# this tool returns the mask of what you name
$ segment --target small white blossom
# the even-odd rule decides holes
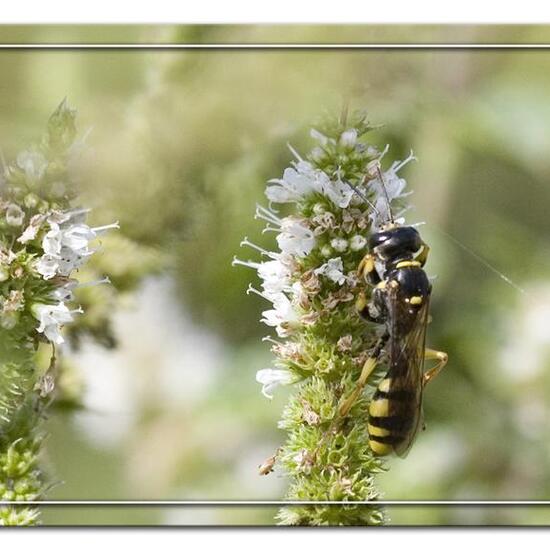
[[[277,241],[281,251],[284,253],[294,254],[300,257],[304,257],[311,252],[315,245],[315,237],[313,233],[305,224],[304,220],[292,216],[288,216],[281,221],[281,226],[280,233],[277,237]]]
[[[266,398],[271,399],[273,398],[273,390],[280,385],[288,385],[297,381],[297,377],[288,370],[267,368],[259,370],[256,375],[256,381],[263,385],[262,393]]]
[[[265,292],[270,295],[276,295],[289,288],[290,280],[290,274],[288,268],[281,262],[277,260],[270,261],[259,264],[258,269],[258,274],[263,280],[262,286]]]
[[[44,255],[36,262],[35,267],[38,273],[42,275],[45,280],[51,279],[56,275],[59,264],[57,259],[47,255]]]
[[[276,185],[267,186],[266,195],[270,201],[280,203],[294,202],[311,193],[316,191],[320,191],[322,187],[322,183],[318,181],[318,177],[321,177],[322,172],[314,170],[310,163],[303,161],[296,163],[294,168],[290,167],[284,170],[282,179],[273,179],[268,182]],[[329,177],[324,175],[327,179]]]
[[[65,341],[60,332],[61,325],[72,322],[74,313],[78,313],[82,310],[69,310],[66,305],[61,302],[56,305],[43,304],[37,303],[31,307],[32,314],[39,320],[39,325],[36,330],[40,333],[42,333],[52,342],[56,344],[61,344]]]
[[[244,261],[234,258],[231,265],[242,265],[246,267],[250,267],[257,270],[259,277],[263,280],[262,285],[263,291],[262,296],[268,299],[277,295],[284,291],[290,290],[290,273],[288,265],[278,259],[260,263],[249,261]]]
[[[269,326],[275,327],[278,335],[282,337],[288,336],[292,329],[299,321],[297,312],[295,310],[289,298],[283,293],[278,293],[280,294],[271,297],[263,296],[272,301],[274,308],[270,310],[267,310],[262,313],[263,319],[260,321]]]
[[[273,185],[268,186],[266,190],[266,196],[272,202],[282,203],[295,202],[310,194],[315,192],[320,193],[326,196],[337,206],[341,208],[346,208],[349,204],[354,193],[353,189],[342,181],[332,181],[328,175],[320,169],[315,169],[308,161],[300,161],[295,163],[295,167],[285,169],[282,179],[269,180]]]
[[[331,259],[313,272],[318,275],[323,275],[340,285],[344,284],[346,280],[346,277],[343,273],[343,266],[342,259],[340,257]]]
[[[341,208],[347,208],[350,204],[351,200],[355,193],[351,187],[345,183],[339,180],[335,181],[329,181],[324,190],[324,194],[337,206]]]
[[[354,235],[350,240],[350,246],[351,250],[355,251],[359,251],[365,247],[367,243],[367,239],[361,235]]]
[[[107,230],[119,227],[118,223],[92,228],[81,221],[88,211],[82,210],[66,213],[52,213],[47,220],[50,229],[43,238],[42,245],[45,254],[35,263],[36,270],[46,279],[50,279],[57,274],[64,276],[70,276],[71,272],[84,264],[89,256],[93,254],[95,250],[89,249],[89,243]]]

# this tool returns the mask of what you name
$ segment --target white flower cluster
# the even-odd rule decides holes
[[[269,201],[278,203],[299,202],[305,196],[314,192],[322,194],[328,197],[337,207],[345,208],[349,205],[354,192],[350,186],[341,181],[332,181],[327,174],[319,169],[315,169],[309,162],[305,161],[298,157],[297,161],[293,163],[293,167],[285,169],[282,179],[274,179],[267,182],[274,184],[267,187],[266,191],[266,195]]]
[[[34,268],[44,280],[53,280],[55,287],[48,297],[58,303],[50,304],[36,302],[31,308],[33,314],[40,323],[36,330],[57,345],[65,342],[60,332],[61,326],[72,321],[74,314],[82,312],[81,308],[70,310],[65,303],[73,299],[72,291],[80,285],[70,277],[73,272],[85,263],[96,250],[90,248],[90,243],[107,230],[119,227],[118,223],[92,228],[85,223],[88,210],[75,210],[66,212],[52,212],[47,215],[37,215],[32,218],[18,241],[24,244],[37,238],[40,230],[47,230],[41,241],[41,247],[44,253],[35,262]],[[108,282],[107,278],[87,284],[88,285]]]
[[[396,174],[413,156],[400,163],[395,163],[385,172],[380,172],[380,163],[385,151],[376,158],[367,169],[371,171],[368,183],[368,194],[373,205],[366,221],[362,210],[353,207],[359,204],[365,206],[364,196],[337,175],[332,177],[303,159],[291,148],[296,158],[291,167],[285,170],[281,179],[269,180],[266,195],[270,203],[300,203],[315,193],[329,199],[330,211],[321,204],[316,205],[312,219],[292,215],[280,218],[272,208],[257,206],[256,217],[268,223],[265,231],[276,231],[279,252],[267,252],[246,239],[240,244],[252,247],[270,260],[259,263],[234,259],[233,265],[243,265],[256,269],[262,281],[262,291],[249,287],[249,292],[254,292],[271,302],[272,308],[263,312],[262,322],[274,328],[280,338],[287,338],[303,325],[314,323],[318,316],[316,312],[306,312],[302,306],[308,295],[318,292],[321,284],[319,278],[323,278],[342,287],[341,292],[329,297],[327,304],[336,304],[340,301],[347,301],[351,295],[344,287],[347,283],[351,288],[355,283],[353,273],[346,274],[342,257],[346,251],[358,252],[367,245],[366,233],[368,226],[377,227],[390,220],[389,203],[404,196],[405,181]],[[314,251],[318,244],[318,237],[328,230],[335,229],[337,217],[352,225],[363,227],[362,232],[334,238],[320,248],[321,255],[326,258],[326,262],[311,270],[305,280],[300,270],[300,262]],[[294,383],[298,377],[284,368],[258,370],[256,380],[263,385],[262,393],[270,399],[275,386]],[[352,148],[356,146],[357,133],[354,129],[342,133],[339,143]],[[311,134],[323,143],[326,138],[317,132]],[[361,218],[360,223],[356,223],[354,216]]]
[[[41,241],[44,254],[38,261],[36,265],[37,271],[47,280],[59,275],[67,277],[76,269],[85,263],[87,258],[92,255],[95,250],[89,248],[89,243],[107,230],[119,227],[117,223],[100,227],[92,228],[84,223],[88,210],[80,210],[64,213],[54,213],[47,217],[46,222],[50,229]]]

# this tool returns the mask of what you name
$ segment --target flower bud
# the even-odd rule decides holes
[[[18,205],[14,204],[10,204],[6,211],[6,220],[9,225],[14,227],[21,226],[23,223],[25,215],[23,211]]]
[[[350,240],[350,246],[351,250],[355,251],[359,251],[365,247],[367,242],[366,238],[361,235],[354,235]]]
[[[16,325],[19,319],[19,313],[15,311],[10,311],[8,312],[3,312],[0,316],[0,325],[3,329],[8,330],[13,329]]]
[[[312,150],[310,154],[311,158],[314,162],[321,162],[325,157],[326,159],[326,154],[324,150],[320,147],[317,147]]]
[[[26,208],[32,209],[36,208],[40,201],[40,199],[37,195],[33,193],[29,193],[24,197],[23,201]]]
[[[324,204],[322,203],[316,203],[313,207],[313,212],[317,215],[321,215],[325,213],[326,212],[326,208]]]
[[[331,240],[331,246],[338,252],[344,252],[348,247],[348,242],[346,239],[342,238],[335,238]]]
[[[351,150],[356,146],[358,134],[356,129],[350,129],[342,133],[340,137],[340,145],[345,148]]]

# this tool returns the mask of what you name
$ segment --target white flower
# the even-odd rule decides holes
[[[98,233],[98,229],[92,229],[85,224],[76,224],[69,227],[62,233],[61,240],[62,245],[74,250],[72,251],[86,250],[89,242],[97,237]]]
[[[278,335],[281,337],[287,337],[293,326],[298,323],[298,316],[292,305],[290,300],[284,293],[280,293],[277,295],[269,297],[265,295],[262,296],[272,301],[274,308],[270,310],[267,310],[262,313],[262,322],[269,326],[275,327]]]
[[[290,274],[286,266],[278,260],[273,260],[259,264],[258,263],[257,273],[263,280],[262,286],[266,294],[271,295],[276,295],[289,288],[290,280]]]
[[[350,247],[353,251],[357,251],[363,249],[366,245],[367,243],[367,239],[361,235],[354,235],[350,240]]]
[[[316,191],[321,192],[323,187],[323,182],[319,180],[328,179],[328,176],[319,170],[315,170],[310,163],[303,161],[296,162],[294,167],[285,168],[282,179],[274,179],[267,182],[275,184],[267,187],[266,192],[266,196],[270,201],[281,203],[294,202],[311,193]]]
[[[281,226],[280,233],[277,237],[277,241],[282,252],[287,253],[294,254],[300,257],[304,257],[311,252],[315,245],[315,237],[312,231],[304,225],[304,220],[295,217],[289,216],[281,220]]]
[[[88,256],[92,255],[95,251],[88,248],[90,242],[109,229],[119,227],[118,223],[92,228],[82,222],[88,210],[79,210],[65,213],[52,213],[47,219],[50,229],[42,240],[42,247],[45,253],[36,263],[36,269],[45,279],[49,279],[58,274],[66,276],[86,262]]]
[[[350,205],[351,200],[355,193],[353,189],[348,185],[340,180],[334,181],[329,181],[322,192],[337,206],[341,208],[346,208]]]
[[[46,255],[54,257],[58,257],[61,247],[61,243],[62,233],[60,229],[58,224],[49,220],[50,231],[45,235],[42,241],[42,247]]]
[[[260,263],[251,261],[244,261],[234,258],[232,262],[232,266],[241,265],[257,270],[259,277],[263,280],[262,287],[264,291],[261,295],[268,299],[284,291],[290,290],[290,270],[289,263],[284,261],[285,257],[281,254],[271,254],[272,257],[277,258],[270,261]],[[268,253],[251,243],[246,238],[241,244],[245,244],[258,249],[267,255]]]
[[[73,318],[71,314],[80,312],[82,310],[76,310],[70,311],[65,304],[61,303],[56,305],[40,304],[41,303],[34,304],[31,308],[32,314],[37,318],[40,323],[36,330],[40,333],[42,333],[52,342],[56,344],[62,344],[64,340],[60,332],[61,325],[72,322]]]
[[[354,193],[353,188],[340,181],[332,181],[326,173],[319,169],[315,169],[308,161],[299,161],[295,163],[294,168],[289,168],[285,169],[282,179],[275,179],[268,182],[274,184],[267,187],[266,192],[267,198],[272,202],[284,203],[291,202],[295,202],[310,194],[315,192],[320,193],[326,196],[337,206],[344,208],[348,206]]]
[[[273,369],[270,368],[259,370],[256,375],[256,381],[263,385],[262,394],[269,399],[274,398],[272,393],[275,388],[280,385],[288,385],[297,381],[297,376],[287,370],[279,369]]]
[[[86,251],[75,251],[68,247],[63,246],[61,249],[59,258],[57,264],[57,273],[63,276],[68,276],[76,269],[83,265],[94,252],[94,250]]]
[[[344,284],[346,280],[346,277],[343,273],[343,266],[342,259],[340,257],[331,259],[313,272],[318,275],[323,275],[340,285]]]
[[[119,228],[117,223],[106,226],[91,228],[87,225],[83,223],[69,224],[65,224],[60,225],[48,219],[51,230],[45,235],[42,244],[45,253],[51,256],[57,257],[61,257],[61,251],[63,247],[67,248],[74,252],[80,252],[87,253],[89,242],[95,239],[101,233],[111,228]]]
[[[41,274],[45,280],[51,279],[56,275],[59,264],[57,259],[47,255],[43,255],[35,264],[35,267],[39,274]]]
[[[17,164],[25,173],[28,179],[35,182],[41,179],[48,165],[46,158],[40,153],[36,151],[22,151],[17,157]]]
[[[95,232],[88,226],[84,224],[78,224],[70,225],[66,228],[62,228],[56,223],[49,221],[51,229],[45,236],[43,240],[42,245],[45,253],[51,256],[60,257],[62,247],[66,247],[74,251],[86,251],[90,240],[93,240],[96,236]]]
[[[21,226],[23,223],[25,215],[23,210],[19,206],[15,204],[11,204],[7,207],[6,214],[6,220],[9,226]]]

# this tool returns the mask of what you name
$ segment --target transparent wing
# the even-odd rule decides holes
[[[394,450],[399,456],[405,456],[412,444],[418,431],[422,424],[422,394],[426,331],[428,322],[429,306],[429,296],[425,297],[422,306],[411,313],[410,306],[399,293],[398,288],[388,294],[391,333],[390,350],[390,363],[388,375],[391,379],[391,394],[397,398],[390,400],[390,407],[389,414],[393,417],[401,419],[397,431],[400,435],[393,444]]]

